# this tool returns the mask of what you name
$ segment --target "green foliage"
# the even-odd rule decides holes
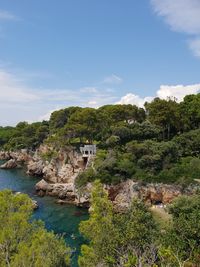
[[[116,234],[114,229],[113,220],[113,211],[112,204],[108,201],[108,197],[105,191],[100,183],[97,180],[95,183],[95,187],[92,193],[91,202],[92,202],[90,218],[88,221],[84,221],[80,223],[80,231],[87,239],[91,241],[91,245],[84,245],[81,250],[82,256],[79,257],[79,266],[86,266],[84,267],[92,266],[96,266],[97,263],[102,260],[108,256],[113,254],[115,245],[115,236]]]
[[[161,127],[163,130],[163,139],[167,138],[168,139],[170,138],[171,134],[172,134],[176,133],[179,129],[180,116],[179,109],[179,105],[176,101],[171,99],[166,100],[158,99],[160,98],[155,98],[151,103],[147,103],[146,102],[145,107],[147,111],[150,122]]]
[[[104,150],[105,152],[102,158],[98,152],[92,171],[91,169],[80,175],[76,182],[79,187],[98,178],[104,183],[111,184],[116,184],[127,179],[142,180],[148,182],[153,182],[176,183],[186,186],[194,182],[194,179],[198,179],[199,173],[199,169],[196,163],[200,157],[200,107],[199,103],[200,99],[200,94],[186,96],[181,103],[177,103],[175,99],[164,100],[156,98],[151,102],[145,104],[146,111],[133,105],[106,105],[97,109],[91,108],[70,107],[53,112],[49,122],[42,122],[29,124],[25,122],[21,122],[15,127],[0,127],[0,149],[15,150],[25,148],[29,150],[34,150],[43,143],[47,144],[56,151],[62,148],[72,147],[78,151],[81,144],[97,143],[97,151]],[[53,151],[41,156],[46,160],[50,161],[55,156]],[[190,163],[185,161],[188,157],[192,157]]]
[[[50,161],[49,162],[53,159],[57,158],[58,154],[55,150],[51,149],[53,150],[48,150],[48,151],[42,154],[41,155],[42,159],[46,161]]]
[[[90,217],[88,221],[81,222],[80,227],[80,231],[89,241],[89,245],[83,245],[81,251],[81,256],[79,256],[79,266],[97,266],[97,264],[102,264],[102,266],[138,266],[139,262],[146,264],[147,262],[154,262],[155,258],[151,253],[151,249],[155,248],[156,230],[156,226],[150,213],[147,209],[144,204],[135,200],[129,210],[123,214],[115,214],[113,210],[112,204],[109,200],[106,192],[98,181],[95,181],[93,192],[92,191],[91,210]]]
[[[0,148],[4,146],[10,139],[14,134],[15,132],[15,128],[13,127],[0,127]]]
[[[51,132],[55,133],[58,129],[63,128],[67,123],[72,114],[77,111],[82,109],[79,107],[68,107],[70,108],[63,109],[56,111],[54,111],[51,115],[49,123],[50,128]]]
[[[200,104],[200,94],[196,94],[198,95],[189,95],[185,96],[184,101],[180,103],[181,122],[183,130],[187,130],[199,128],[200,124],[200,108],[199,110]]]
[[[84,186],[89,182],[90,182],[94,181],[95,177],[95,173],[93,169],[91,168],[90,168],[85,171],[80,173],[78,177],[76,179],[75,183],[78,188],[80,188]]]
[[[183,196],[174,201],[173,205],[169,206],[169,211],[172,216],[172,225],[170,229],[164,234],[163,239],[163,243],[161,251],[162,258],[165,253],[165,259],[167,263],[166,253],[170,254],[170,256],[176,264],[173,266],[185,266],[186,262],[190,266],[198,266],[199,262],[200,250],[200,199],[199,195],[195,195],[189,197]],[[179,263],[182,262],[182,265]]]
[[[6,190],[0,192],[0,266],[3,267],[9,266],[14,267],[33,266],[38,267],[42,266],[47,267],[54,267],[69,266],[70,254],[69,248],[66,247],[63,239],[53,234],[53,232],[47,232],[44,227],[43,223],[39,221],[31,221],[32,209],[32,201],[27,195],[19,194],[14,195],[11,191]]]
[[[112,204],[108,197],[107,193],[103,188],[99,181],[95,181],[92,196],[90,218],[86,221],[80,223],[80,230],[87,240],[87,244],[82,245],[81,254],[79,257],[79,267],[98,266],[112,267],[120,266],[133,267],[144,266],[161,267],[166,266],[170,267],[191,266],[199,266],[200,246],[200,199],[199,195],[179,197],[173,204],[169,206],[169,214],[166,214],[168,222],[165,228],[156,226],[158,222],[154,221],[151,213],[143,203],[137,200],[133,200],[132,205],[123,213],[115,213],[113,209]]]
[[[7,142],[3,144],[3,148],[7,150],[11,150],[24,149],[24,148],[29,149],[34,149],[40,145],[47,137],[49,133],[49,130],[48,123],[44,121],[42,122],[40,124],[40,122],[29,124],[25,122],[22,122],[18,124],[15,128],[11,128],[11,131],[8,127],[2,128],[0,130],[0,137],[4,132],[4,136],[5,136],[5,131],[7,135],[5,138],[7,138]]]

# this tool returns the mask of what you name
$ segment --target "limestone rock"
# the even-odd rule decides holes
[[[44,165],[42,160],[36,161],[36,162],[32,160],[28,163],[27,168],[27,174],[33,176],[41,176],[43,175],[43,171]]]
[[[15,159],[11,159],[7,161],[7,162],[0,166],[1,169],[13,169],[17,167],[18,165],[16,160]]]
[[[52,183],[56,183],[58,182],[57,173],[57,169],[54,165],[50,163],[51,164],[49,164],[43,168],[43,173],[46,180]]]
[[[12,157],[10,157],[10,153],[6,151],[0,151],[0,160],[8,160]]]
[[[38,182],[35,186],[36,191],[40,191],[41,190],[45,192],[49,189],[49,185],[43,178],[42,180]]]
[[[118,185],[109,187],[108,189],[109,197],[112,201],[117,211],[122,211],[130,206],[131,203],[134,198],[137,198],[142,200],[150,204],[155,204],[160,203],[167,204],[172,202],[174,198],[175,198],[184,193],[182,191],[180,186],[163,184],[142,184],[138,182],[133,182],[132,180],[128,180]],[[186,193],[189,194],[189,192]]]

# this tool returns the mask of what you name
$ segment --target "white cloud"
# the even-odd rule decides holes
[[[161,85],[159,90],[157,92],[157,97],[158,97],[162,99],[166,99],[169,97],[174,97],[176,98],[178,102],[182,101],[185,96],[191,94],[197,94],[200,90],[200,84],[195,84],[193,85],[186,85],[188,86],[180,85],[171,86],[169,85]]]
[[[8,21],[13,20],[18,20],[18,17],[11,13],[5,10],[0,10],[0,20],[7,20]]]
[[[156,13],[160,16],[164,17],[166,23],[170,25],[170,26],[174,31],[178,31],[183,32],[190,34],[199,34],[200,32],[200,1],[198,0],[151,0],[151,2],[153,6]]]
[[[118,104],[129,104],[136,105],[140,107],[143,107],[145,102],[149,102],[153,100],[153,98],[151,97],[145,97],[143,98],[137,95],[130,93],[128,93],[128,94],[122,97],[119,102],[115,103]]]
[[[88,102],[88,105],[92,106],[96,106],[97,105],[97,101],[92,100]]]
[[[175,97],[175,98],[178,102],[182,101],[185,96],[191,94],[196,94],[200,92],[200,84],[196,84],[192,85],[186,85],[188,86],[180,85],[161,85],[159,89],[156,93],[156,96],[152,97],[145,97],[143,98],[137,95],[130,93],[122,97],[119,102],[116,103],[121,104],[131,104],[136,105],[142,108],[145,102],[150,102],[155,98],[153,97],[158,97],[162,99],[166,99],[170,97],[171,98]]]
[[[109,76],[105,78],[104,77],[103,83],[108,84],[119,84],[123,81],[122,78],[114,74],[113,74]]]
[[[194,55],[200,57],[200,43],[198,40],[200,37],[200,0],[150,0],[156,14],[164,18],[164,20],[170,27],[173,31],[182,32],[187,34],[193,38],[189,43],[189,48],[193,50]]]

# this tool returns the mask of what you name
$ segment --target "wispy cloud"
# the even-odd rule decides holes
[[[21,84],[19,80],[11,74],[3,70],[0,70],[0,104],[3,103],[7,102],[8,103],[22,103],[34,101],[39,99],[39,97],[35,94],[28,88]]]
[[[166,23],[170,26],[171,30],[184,33],[188,35],[189,42],[189,48],[193,51],[194,55],[200,57],[200,40],[199,42],[200,36],[200,1],[198,0],[150,0],[154,10],[157,15],[162,17]]]
[[[76,105],[84,107],[89,106],[93,107],[97,107],[102,105],[111,103],[116,102],[117,98],[110,91],[103,87],[95,87],[91,86],[79,88],[72,89],[68,88],[64,89],[56,88],[46,88],[40,89],[30,86],[27,80],[27,74],[25,78],[20,76],[18,71],[16,75],[16,73],[4,69],[0,69],[0,125],[14,124],[21,120],[33,121],[45,119],[49,118],[51,111],[70,106]]]
[[[146,101],[151,101],[154,96],[143,97],[130,93],[122,97],[119,101],[114,92],[105,86],[96,86],[98,87],[90,86],[70,89],[70,88],[63,89],[57,88],[47,88],[39,89],[31,86],[28,82],[27,78],[21,77],[17,71],[17,73],[0,68],[0,125],[13,125],[20,121],[36,121],[49,119],[51,112],[68,106],[97,107],[107,104],[117,103],[124,104],[134,104],[142,107]],[[197,94],[200,90],[200,84],[194,84],[192,85],[161,85],[155,96],[165,99],[168,97],[176,97],[178,101],[181,101],[186,94]]]
[[[19,18],[10,12],[9,12],[5,10],[1,10],[0,8],[0,20],[9,21],[14,21],[19,20]]]
[[[189,46],[191,50],[194,54],[196,57],[200,57],[200,37],[189,41]]]
[[[104,84],[118,84],[122,83],[123,79],[120,77],[114,74],[111,75],[106,77],[105,77],[103,81]]]

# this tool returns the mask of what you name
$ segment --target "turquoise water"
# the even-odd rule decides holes
[[[78,226],[81,220],[84,220],[88,218],[88,213],[86,209],[79,208],[72,205],[60,205],[55,203],[55,198],[50,197],[46,196],[41,198],[35,195],[34,188],[35,183],[40,179],[34,177],[30,177],[25,174],[23,170],[19,169],[13,170],[0,170],[0,190],[5,189],[9,189],[26,193],[38,202],[40,208],[34,212],[34,218],[43,220],[45,223],[47,229],[52,230],[56,233],[60,233],[63,234],[67,244],[71,246],[75,252],[73,253],[72,260],[72,266],[77,267],[77,258],[80,251],[80,247],[83,242],[83,239],[78,230]]]

